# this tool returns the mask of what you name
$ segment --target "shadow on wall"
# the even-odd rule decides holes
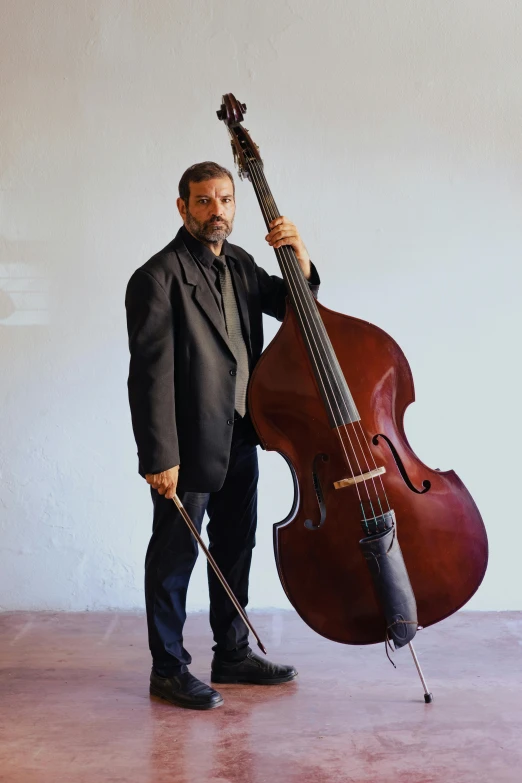
[[[12,316],[16,309],[12,298],[7,291],[0,289],[0,323],[8,320]]]
[[[49,283],[42,269],[36,264],[23,260],[11,260],[24,255],[23,243],[6,243],[11,247],[12,253],[0,253],[12,257],[5,261],[0,257],[0,327],[11,326],[46,325],[49,320],[48,293],[49,289]],[[3,251],[7,249],[5,240],[1,240],[1,244]],[[31,254],[31,248],[27,248],[27,253]]]

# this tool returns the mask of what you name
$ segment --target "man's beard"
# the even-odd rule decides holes
[[[231,234],[233,226],[233,218],[230,222],[222,218],[217,218],[213,217],[207,221],[201,222],[194,217],[187,208],[186,215],[186,224],[187,228],[194,237],[205,244],[216,244],[225,240]]]

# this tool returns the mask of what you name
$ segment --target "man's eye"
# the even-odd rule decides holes
[[[227,203],[228,203],[232,200],[229,198],[224,198],[223,201]]]

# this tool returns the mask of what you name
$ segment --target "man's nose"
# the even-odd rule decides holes
[[[212,203],[212,210],[213,216],[215,216],[222,217],[225,213],[224,206],[221,201],[220,201],[216,199]]]

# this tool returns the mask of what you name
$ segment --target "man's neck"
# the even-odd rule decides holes
[[[217,244],[209,244],[203,243],[215,254],[213,255],[219,256],[222,254],[223,242],[221,242]]]

